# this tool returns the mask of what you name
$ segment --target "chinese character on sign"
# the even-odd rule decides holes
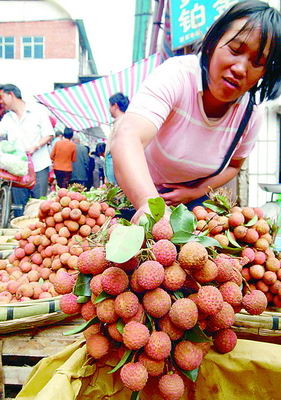
[[[188,5],[190,0],[181,0],[180,8],[182,9],[183,8]]]
[[[181,12],[178,20],[183,30],[183,32],[187,32],[191,29],[195,29],[205,25],[206,21],[206,17],[205,8],[203,5],[199,5],[198,3],[195,3],[193,8],[189,10],[184,9],[183,8]],[[185,5],[190,1],[188,0],[185,1],[181,4],[185,3]]]
[[[237,3],[237,0],[218,0],[213,4],[213,8],[215,8],[218,13],[215,19],[219,18],[220,15],[227,10],[233,5]]]

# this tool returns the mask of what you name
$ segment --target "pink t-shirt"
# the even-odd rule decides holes
[[[210,175],[219,168],[235,135],[248,102],[249,97],[248,93],[234,103],[223,117],[215,120],[207,117],[204,111],[202,99],[202,85],[201,70],[198,55],[188,55],[170,58],[154,70],[143,83],[140,90],[133,98],[127,111],[138,114],[146,118],[154,124],[158,130],[157,134],[147,146],[145,152],[148,165],[151,175],[155,184],[183,182]],[[254,146],[258,131],[261,124],[261,112],[257,112],[258,109],[255,105],[253,113],[244,133],[235,150],[232,157],[237,159],[247,157]]]

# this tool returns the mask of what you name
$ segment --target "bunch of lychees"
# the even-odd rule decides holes
[[[245,256],[235,257],[224,253],[219,242],[198,230],[198,219],[182,205],[174,209],[169,222],[164,216],[164,206],[161,199],[156,198],[151,207],[151,214],[137,226],[120,221],[106,230],[102,240],[93,247],[79,255],[77,266],[79,273],[74,290],[61,298],[61,310],[67,314],[80,313],[86,322],[80,330],[84,329],[88,353],[96,360],[106,356],[113,348],[119,348],[120,358],[118,365],[112,372],[120,368],[120,377],[125,386],[133,391],[141,391],[145,386],[150,376],[159,377],[159,390],[164,399],[179,400],[184,392],[184,375],[195,381],[201,363],[211,346],[220,353],[230,352],[236,345],[237,337],[232,328],[235,321],[235,313],[244,308],[251,314],[260,314],[267,308],[267,298],[263,292],[256,289],[242,292],[242,266],[249,261]]]

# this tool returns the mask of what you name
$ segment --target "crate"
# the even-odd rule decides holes
[[[0,339],[1,357],[0,362],[1,366],[0,371],[0,400],[6,400],[15,398],[17,394],[21,389],[23,384],[25,383],[32,369],[42,358],[51,356],[63,350],[67,346],[84,337],[82,333],[64,337],[63,333],[81,325],[84,321],[76,317],[69,317],[63,321],[49,326],[39,327],[33,327],[32,329],[0,335]]]

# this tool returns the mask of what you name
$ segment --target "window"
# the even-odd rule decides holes
[[[28,58],[41,59],[43,58],[44,50],[44,44],[43,37],[41,36],[26,36],[22,38],[22,52],[23,58]]]
[[[14,37],[6,37],[0,36],[0,58],[11,59],[15,58],[14,57]]]

